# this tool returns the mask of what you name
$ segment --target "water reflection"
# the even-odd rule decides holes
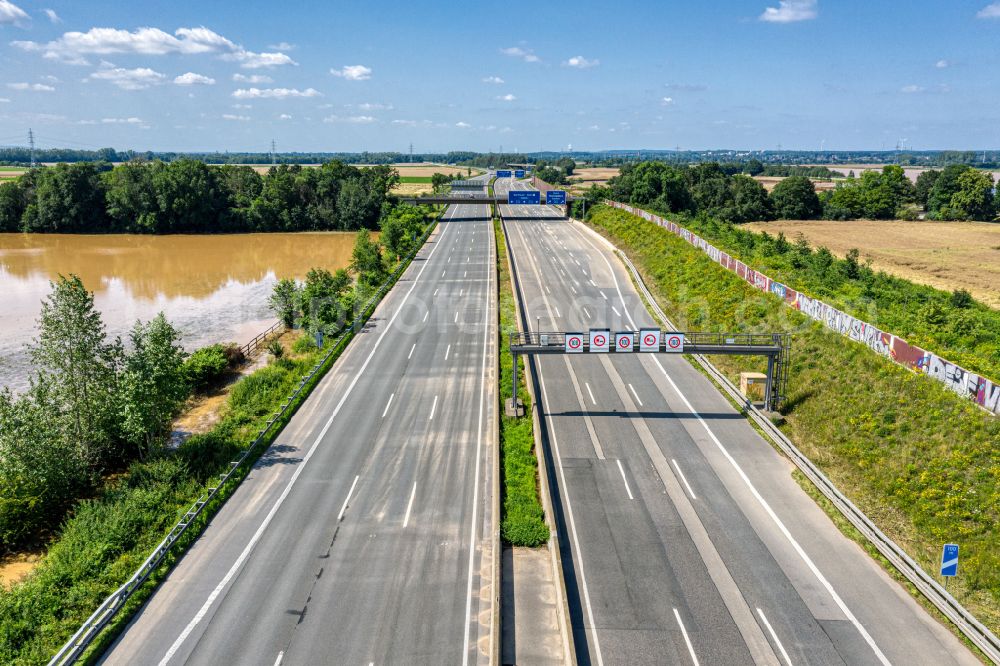
[[[0,383],[19,391],[26,386],[30,370],[24,347],[34,336],[41,299],[49,292],[49,281],[61,274],[77,274],[94,295],[111,335],[123,335],[137,318],[148,319],[161,310],[182,330],[185,347],[191,348],[222,340],[246,341],[273,319],[265,301],[275,280],[280,277],[302,278],[310,267],[319,266],[332,270],[349,265],[354,233],[321,232],[317,233],[153,236],[125,235],[0,234]]]

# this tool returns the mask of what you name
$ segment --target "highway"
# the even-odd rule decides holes
[[[846,538],[791,477],[792,464],[778,454],[689,362],[675,355],[539,356],[534,362],[539,385],[543,449],[549,463],[558,534],[578,660],[585,664],[974,664],[980,662],[854,543]],[[632,330],[655,326],[626,272],[603,239],[579,223],[566,221],[556,209],[542,206],[501,206],[530,327],[543,331]],[[530,185],[505,179],[496,181],[496,194]]]
[[[493,645],[493,544],[498,528],[492,516],[496,420],[495,259],[488,205],[451,205],[431,238],[368,323],[223,508],[102,659],[105,664],[487,664]]]

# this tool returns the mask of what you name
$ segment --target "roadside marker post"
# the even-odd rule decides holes
[[[567,333],[565,337],[565,353],[582,353],[583,349],[584,335],[581,333]]]
[[[957,575],[957,571],[959,558],[959,545],[955,544],[944,544],[942,551],[940,574],[944,578],[946,583],[949,577],[953,577]]]
[[[615,334],[615,349],[616,353],[630,353],[634,351],[635,338],[633,332],[619,332]]]
[[[590,344],[589,351],[592,353],[606,353],[610,351],[610,340],[611,334],[609,329],[591,329],[590,334]]]

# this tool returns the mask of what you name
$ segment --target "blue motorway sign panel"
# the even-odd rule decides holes
[[[566,204],[566,192],[564,191],[553,190],[546,193],[546,203],[554,205],[562,205]]]
[[[523,170],[515,170],[514,175],[515,178],[524,178],[525,176],[525,171]]]
[[[509,170],[498,170],[496,173],[496,177],[499,178],[509,178],[512,176],[512,172]]]
[[[959,556],[959,546],[956,544],[945,544],[942,551],[941,568],[941,576],[952,577],[957,575],[957,571]]]
[[[508,190],[508,204],[515,205],[523,205],[540,204],[541,200],[541,192],[537,190]]]

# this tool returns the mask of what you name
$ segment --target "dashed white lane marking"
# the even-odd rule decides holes
[[[382,418],[384,418],[385,417],[394,398],[394,393],[392,393],[386,405],[382,414]]]
[[[635,500],[629,486],[620,458],[616,461],[624,483],[627,494],[630,500]]]
[[[699,662],[685,627],[678,611],[675,607],[673,611],[677,622],[680,628],[692,660],[693,666],[699,666]]]
[[[338,522],[342,520],[347,508],[348,508],[350,499],[352,495],[360,477],[357,474],[349,490],[348,494],[340,511],[337,518]]]
[[[792,662],[788,654],[761,608],[756,608],[756,609],[762,620],[765,626],[771,635],[779,650],[787,666],[792,666]]]
[[[412,506],[414,501],[417,484],[418,483],[414,482],[409,500],[407,506],[405,514],[403,523],[403,527],[406,528],[408,524],[410,518]]]
[[[429,420],[433,420],[435,414],[437,402],[438,402],[438,397],[439,396],[435,395],[432,406],[429,416]]]
[[[692,488],[688,482],[679,465],[675,459],[670,459],[673,465],[692,499],[697,500],[697,498]]]

